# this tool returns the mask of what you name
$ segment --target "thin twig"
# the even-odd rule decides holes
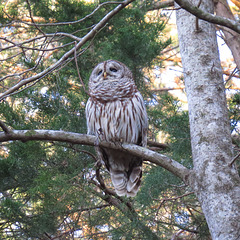
[[[161,202],[156,212],[156,215],[154,216],[157,216],[161,207],[162,207],[165,202],[170,201],[175,201],[182,198],[192,194],[194,194],[193,190],[192,192],[186,193],[182,195],[175,197],[171,198],[167,198],[161,199]],[[152,200],[159,201],[158,199],[154,199]]]
[[[88,18],[89,18],[93,15],[102,7],[106,5],[121,4],[124,2],[116,1],[112,1],[114,2],[105,2],[101,4],[94,9],[91,13],[87,15],[83,18],[75,21],[65,22],[47,23],[35,23],[35,24],[24,21],[19,20],[15,20],[9,16],[5,11],[4,13],[9,17],[7,18],[13,19],[13,22],[3,25],[3,27],[5,27],[13,25],[15,23],[22,23],[31,26],[60,26],[76,24],[80,23],[84,21]]]
[[[160,201],[176,201],[174,200],[180,199],[184,197],[195,193],[194,192],[193,190],[192,192],[186,193],[179,196],[178,196],[171,198],[165,198]],[[153,199],[156,201],[158,201],[158,199]]]
[[[240,157],[240,153],[236,155],[232,160],[229,165],[231,168],[232,166],[236,160]]]
[[[36,24],[32,16],[31,6],[29,2],[29,0],[26,0],[28,7],[30,17],[32,22],[36,29],[38,29],[44,36],[45,34]]]
[[[199,19],[200,18],[196,17],[196,32],[200,32],[201,30],[199,26]],[[199,0],[199,2],[197,6],[199,8],[202,2],[202,0]]]
[[[57,33],[51,33],[34,37],[19,43],[16,43],[10,40],[5,37],[0,37],[0,39],[10,43],[12,44],[12,46],[4,47],[6,48],[1,48],[0,52],[1,51],[2,51],[10,49],[14,47],[19,47],[24,46],[22,45],[32,42],[36,42],[34,41],[39,40],[43,38],[59,36],[60,37],[68,37],[74,39],[76,41],[81,41],[82,38],[80,38],[76,36],[69,33],[59,32],[55,32]]]
[[[67,43],[63,45],[53,48],[46,49],[45,47],[44,49],[33,47],[27,47],[22,45],[27,42],[21,43],[15,43],[5,38],[4,39],[4,40],[12,44],[13,44],[13,46],[9,46],[5,48],[1,49],[1,51],[10,49],[15,47],[19,47],[19,48],[28,50],[43,51],[53,51],[58,49],[63,48],[67,46],[71,45],[75,42],[74,41],[69,43]],[[80,38],[78,38],[76,36],[75,40]],[[5,60],[4,58],[2,61]],[[28,43],[30,42],[29,40]]]
[[[81,77],[78,65],[77,58],[76,47],[76,43],[75,41],[75,46],[74,57],[76,65],[78,76],[79,78],[85,93],[89,96],[90,96],[89,92],[86,90],[85,85]]]
[[[232,78],[232,77],[236,77],[233,75],[236,75],[234,74],[238,72],[238,68],[236,66],[235,68],[231,73],[228,78],[225,82],[225,86]]]

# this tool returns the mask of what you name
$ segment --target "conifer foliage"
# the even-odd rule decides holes
[[[168,36],[166,27],[167,17],[161,14],[153,15],[148,14],[149,5],[140,1],[106,2],[97,2],[73,0],[17,0],[11,1],[3,0],[0,4],[0,45],[1,49],[0,90],[0,124],[6,134],[8,130],[30,130],[29,134],[37,129],[48,130],[59,130],[67,132],[86,133],[85,106],[88,96],[86,87],[91,70],[96,64],[107,59],[114,59],[124,62],[132,71],[139,90],[143,93],[148,111],[150,124],[149,135],[149,148],[176,160],[188,169],[192,169],[192,162],[188,115],[177,98],[169,94],[155,93],[152,89],[152,83],[147,73],[154,71],[156,66],[161,66],[160,55],[172,42]],[[97,157],[92,146],[77,144],[71,144],[67,141],[37,141],[3,141],[0,146],[0,239],[160,239],[177,239],[181,235],[185,239],[210,239],[207,225],[199,203],[192,191],[182,180],[170,172],[149,161],[144,161],[144,172],[141,190],[136,197],[132,199],[118,197],[112,190],[109,175],[104,168],[97,165]],[[229,102],[233,133],[239,122],[239,96],[235,95]],[[154,144],[160,131],[164,134],[165,144]],[[240,140],[236,137],[235,143],[237,152]]]

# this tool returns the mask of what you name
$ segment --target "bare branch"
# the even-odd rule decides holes
[[[175,201],[179,199],[184,198],[184,197],[189,195],[194,194],[194,191],[192,191],[187,193],[186,193],[182,195],[170,198],[167,198],[161,199],[161,202],[170,201]],[[159,199],[154,199],[155,201],[159,201]]]
[[[21,46],[21,49],[31,50],[38,51],[44,51],[44,52],[57,50],[63,48],[67,46],[72,45],[74,44],[74,40],[73,42],[70,42],[60,46],[52,48],[44,48],[40,47],[42,48],[31,47],[27,47]]]
[[[75,46],[74,57],[75,61],[78,75],[80,81],[83,87],[85,93],[89,96],[90,96],[89,92],[86,90],[85,85],[81,77],[78,65],[77,58],[76,48]],[[75,41],[75,45],[76,47],[76,43]]]
[[[68,33],[61,32],[57,32],[55,33],[51,33],[34,37],[35,38],[31,38],[19,43],[16,43],[4,37],[0,37],[0,39],[5,41],[11,43],[12,45],[1,49],[0,51],[2,51],[10,49],[14,47],[24,47],[23,45],[39,40],[43,38],[53,37],[57,36],[62,37],[68,37],[73,39],[78,42],[82,39],[72,34]],[[1,59],[0,61],[2,61]]]
[[[177,87],[173,88],[163,88],[155,89],[151,89],[151,92],[162,92],[176,90],[183,90],[186,88],[184,87]]]
[[[188,1],[186,0],[174,0],[178,5],[187,11],[194,15],[200,19],[216,24],[227,27],[238,33],[240,33],[240,25],[238,21],[233,20],[223,17],[218,16],[204,11],[195,6]]]
[[[45,34],[36,24],[32,16],[31,6],[29,2],[29,0],[26,0],[29,12],[30,17],[32,22],[36,29],[38,29],[44,36]]]
[[[63,55],[56,63],[47,68],[43,71],[31,77],[24,79],[23,79],[15,85],[10,88],[0,95],[0,100],[4,99],[4,98],[23,87],[27,85],[36,81],[38,81],[61,66],[64,62],[68,60],[70,56],[74,54],[74,51],[76,51],[80,49],[83,45],[94,37],[107,23],[110,19],[129,4],[135,0],[125,0],[115,8],[103,17],[101,21],[97,23],[93,29],[89,32],[77,43],[75,47],[74,47]]]
[[[7,134],[0,132],[0,142],[3,142],[15,140],[19,140],[24,142],[32,140],[50,141],[54,141],[65,142],[75,144],[90,145],[94,146],[96,141],[96,137],[95,136],[77,133],[61,131],[47,130],[13,130]],[[101,141],[99,144],[100,146],[119,150],[126,151],[134,155],[141,157],[145,159],[145,161],[149,161],[166,169],[183,180],[184,182],[188,182],[188,177],[191,171],[185,167],[181,164],[165,155],[154,152],[146,148],[132,144],[126,144],[124,143],[120,146],[111,142]]]
[[[3,25],[3,27],[11,26],[14,26],[15,23],[20,23],[25,24],[29,26],[58,26],[71,25],[80,23],[84,21],[88,18],[89,18],[93,15],[101,8],[106,5],[120,4],[124,4],[124,2],[116,1],[108,1],[110,2],[105,2],[99,5],[89,14],[85,16],[85,17],[75,21],[64,22],[46,23],[30,23],[26,21],[16,20],[12,19],[14,20],[10,23],[6,24]],[[4,10],[3,12],[9,17],[7,18],[11,19],[11,18]]]
[[[196,18],[196,23],[195,21],[196,29],[197,32],[201,31],[199,27],[199,20],[200,19]],[[199,0],[199,2],[197,6],[197,8],[199,8],[202,2],[202,0]]]
[[[153,5],[148,9],[149,11],[156,10],[169,7],[173,7],[174,5],[174,0],[166,0],[164,1],[159,1],[153,2]]]

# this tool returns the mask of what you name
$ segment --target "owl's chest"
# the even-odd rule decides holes
[[[100,102],[114,102],[118,100],[120,100],[123,102],[129,101],[128,100],[128,99],[133,97],[133,96],[137,91],[136,87],[133,83],[129,82],[123,82],[114,81],[110,82],[104,82],[97,85],[91,90],[91,95],[94,96],[95,99]]]
[[[140,119],[136,115],[136,107],[131,99],[127,99],[127,100],[107,102],[103,103],[98,101],[91,101],[91,104],[89,106],[91,110],[88,119],[88,130],[94,134],[99,133],[99,132],[103,134],[106,140],[111,141],[121,140],[125,142],[133,142],[137,141],[139,135],[139,131]]]
[[[127,108],[129,104],[128,100],[123,101],[115,100],[117,101],[106,102],[104,103],[96,101],[94,104],[95,104],[95,121],[97,122],[104,132],[116,131],[118,129],[122,128],[122,125],[126,124],[128,122],[128,118],[126,115],[126,108]]]

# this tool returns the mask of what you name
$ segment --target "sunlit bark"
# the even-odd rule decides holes
[[[239,238],[240,234],[240,184],[237,170],[229,164],[232,158],[232,148],[230,132],[230,127],[221,68],[216,39],[215,26],[205,21],[199,20],[193,15],[184,10],[179,10],[177,13],[177,23],[181,56],[183,64],[185,85],[188,99],[192,150],[194,166],[194,175],[191,179],[190,184],[195,191],[203,210],[213,239],[224,240],[235,240]],[[205,12],[213,13],[213,4],[212,0],[202,1],[200,8]],[[195,0],[190,2],[196,6],[200,1]]]

